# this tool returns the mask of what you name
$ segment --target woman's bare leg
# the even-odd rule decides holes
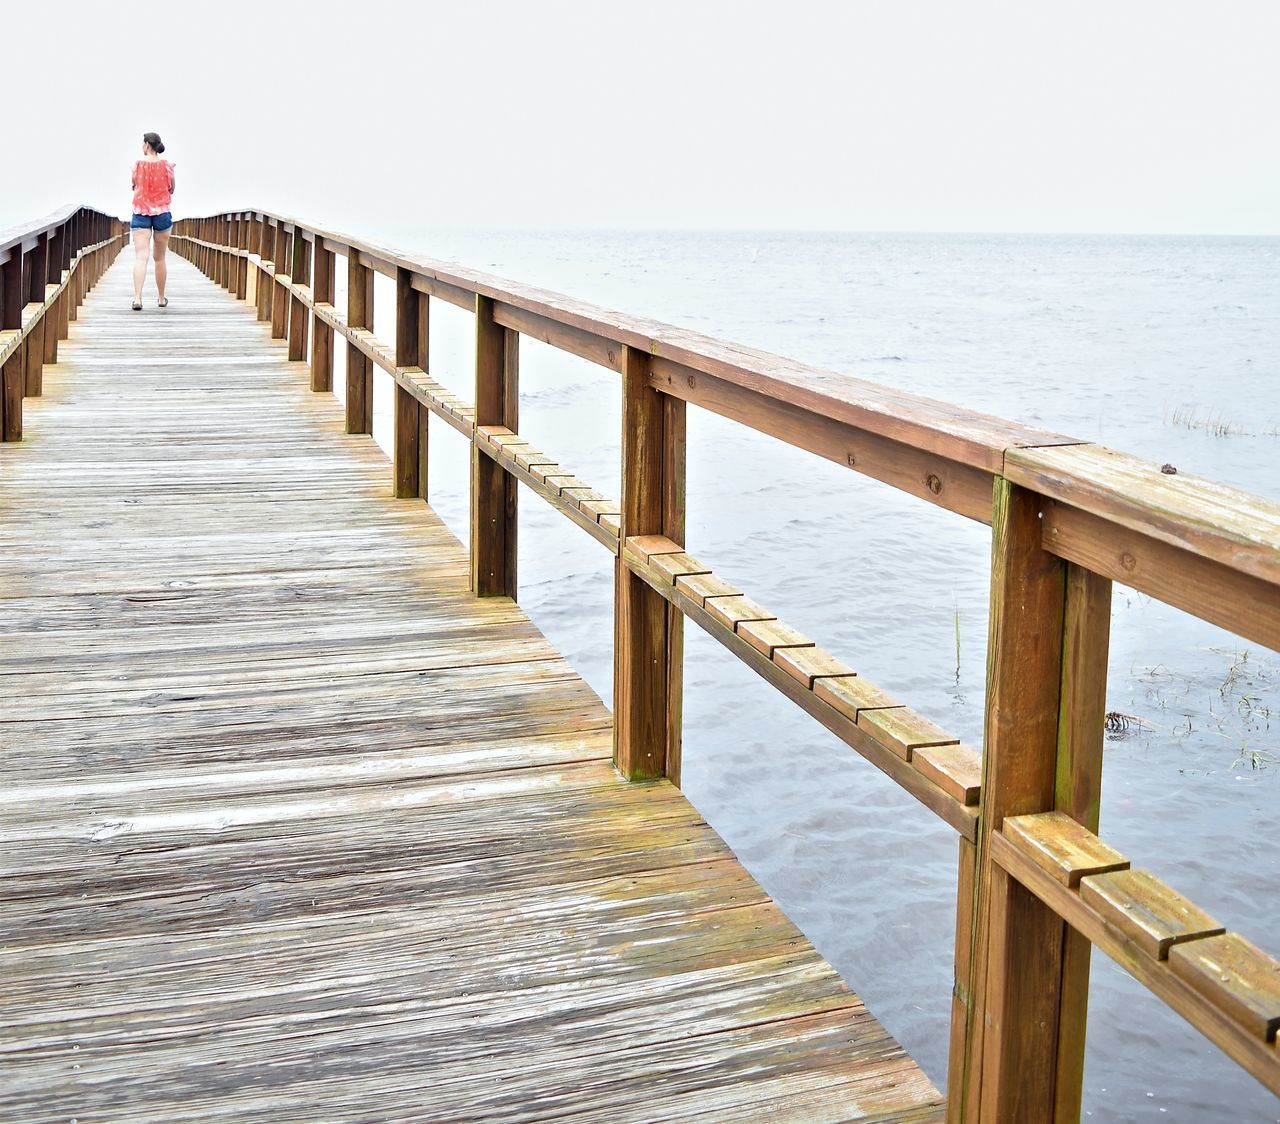
[[[155,263],[155,275],[158,299],[161,303],[165,301],[165,291],[167,279],[167,264],[166,255],[167,245],[171,232],[171,228],[164,231],[156,231],[153,240],[153,255]]]
[[[141,303],[143,285],[145,281],[147,269],[149,244],[151,239],[151,228],[141,228],[132,230],[132,241],[135,254],[135,260],[133,272],[135,303]]]

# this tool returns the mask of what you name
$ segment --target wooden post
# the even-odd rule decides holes
[[[270,318],[272,286],[265,266],[275,258],[275,229],[270,219],[264,218],[259,221],[259,252],[260,264],[263,268],[259,269],[257,280],[257,296],[258,320],[265,321]]]
[[[67,316],[69,322],[75,322],[78,318],[78,308],[82,298],[83,272],[79,258],[80,253],[85,243],[83,234],[85,218],[83,210],[78,210],[70,219],[70,240],[69,247],[70,259],[69,268],[72,264],[74,268],[68,289],[69,297]]]
[[[56,321],[58,340],[69,339],[69,326],[71,315],[73,287],[69,272],[73,257],[73,219],[68,219],[60,229],[60,240],[59,283],[65,278],[66,282],[59,297]]]
[[[0,438],[4,441],[17,441],[22,439],[23,394],[25,387],[24,357],[20,348],[13,353],[0,370]],[[0,264],[0,330],[20,329],[23,304],[23,256],[19,246],[12,249],[8,258]]]
[[[502,466],[482,452],[477,441],[473,440],[471,455],[471,586],[477,596],[506,596],[515,599],[517,591],[517,482]],[[499,425],[518,431],[518,333],[498,325],[494,319],[494,301],[490,298],[476,294],[476,425]]]
[[[44,316],[40,316],[28,329],[24,348],[26,356],[25,395],[34,397],[42,395],[42,370],[44,359]],[[48,252],[48,234],[39,236],[37,247],[27,255],[27,286],[26,299],[28,303],[43,303],[47,276]]]
[[[59,293],[46,310],[45,318],[46,322],[44,341],[44,364],[56,364],[58,360],[58,344],[61,337],[62,293]],[[51,233],[49,244],[47,284],[60,285],[63,277],[64,228],[60,226]]]
[[[59,297],[46,306],[42,319],[43,345],[43,365],[56,365],[58,358],[58,349]]]
[[[44,329],[43,364],[48,365],[57,364],[59,333],[59,297],[47,305],[43,317]],[[48,286],[61,284],[62,241],[60,227],[49,234],[48,239],[46,290],[39,295],[42,303],[46,303]]]
[[[1070,562],[1066,569],[1063,639],[1063,660],[1055,786],[1055,808],[1068,814],[1094,834],[1098,832],[1102,775],[1112,582]],[[1057,1045],[1054,1122],[1079,1121],[1081,1113],[1091,942],[1068,924],[1064,929]]]
[[[426,469],[429,410],[397,381],[395,389],[394,495],[398,498],[426,498]],[[412,288],[412,273],[401,267],[397,273],[396,367],[415,367],[424,371],[428,369],[429,339],[428,296]]]
[[[223,269],[222,284],[230,293],[234,294],[236,279],[236,257],[232,252],[235,242],[235,220],[230,214],[220,219],[221,241],[225,248],[223,252]]]
[[[219,252],[219,284],[229,291],[233,291],[234,286],[233,273],[233,257],[230,250],[232,240],[231,227],[231,221],[229,217],[221,217],[217,220],[218,240],[219,244],[222,248]]]
[[[23,440],[23,393],[25,386],[24,357],[21,349],[17,349],[4,363],[0,371],[0,439],[6,442]]]
[[[312,319],[311,390],[315,392],[331,392],[334,354],[334,329],[317,315]],[[314,303],[333,305],[335,281],[335,254],[324,246],[321,238],[317,236],[314,255],[312,290]]]
[[[372,361],[355,344],[347,343],[347,360],[346,432],[351,433],[372,433],[373,383]],[[348,251],[348,325],[353,328],[371,328],[373,323],[373,270],[360,264],[358,250],[351,246]]]
[[[266,238],[266,223],[260,219],[254,219],[253,224],[253,233],[255,237],[253,244],[257,251],[257,267],[253,281],[253,301],[257,307],[257,319],[262,320],[262,290],[265,286],[262,282],[262,262],[266,262],[266,253],[268,253],[268,238]]]
[[[620,555],[615,563],[614,759],[620,772],[630,780],[667,776],[679,784],[681,735],[683,615],[627,568]],[[623,348],[622,471],[621,536],[662,535],[684,545],[685,403],[650,388],[648,355],[639,349]]]
[[[270,304],[271,312],[271,335],[273,339],[282,339],[286,337],[288,325],[288,303],[289,295],[286,289],[272,278]],[[287,277],[290,273],[290,251],[291,237],[296,239],[296,234],[291,236],[282,226],[277,226],[275,232],[274,260],[275,270],[275,277]]]
[[[259,303],[260,275],[261,271],[258,263],[246,256],[243,263],[245,274],[245,300],[257,308]],[[261,237],[260,225],[256,217],[251,214],[246,217],[245,234],[245,247],[249,254],[257,255],[260,261]]]
[[[237,270],[238,274],[236,290],[237,299],[243,301],[248,299],[249,262],[246,253],[237,256]],[[238,217],[237,228],[237,248],[247,253],[250,249],[251,226],[248,216],[242,214]]]
[[[992,571],[980,834],[970,893],[966,853],[962,849],[960,893],[957,939],[968,938],[968,949],[958,949],[948,1113],[950,1119],[969,1121],[1054,1121],[1057,1102],[1059,1020],[1072,1021],[1071,1006],[1085,1001],[1085,996],[1063,996],[1066,923],[990,860],[990,840],[1007,816],[1052,810],[1056,806],[1065,602],[1065,564],[1041,548],[1041,498],[997,477],[993,488]]]
[[[288,338],[289,347],[288,354],[290,361],[305,361],[307,357],[307,309],[302,300],[296,297],[290,297],[290,320]],[[296,284],[308,284],[310,277],[310,261],[309,244],[302,235],[302,231],[295,227],[291,259],[291,280]]]

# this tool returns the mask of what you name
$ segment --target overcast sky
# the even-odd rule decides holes
[[[1070,3],[1035,0],[849,0],[694,0],[609,3],[605,0],[272,2],[172,3],[149,8],[47,0],[8,7],[3,17],[3,71],[13,112],[5,114],[0,229],[76,200],[129,212],[129,170],[145,130],[160,131],[177,166],[179,215],[258,205],[359,233],[371,213],[415,216],[412,226],[764,228],[1280,233],[1280,3],[1275,0],[1080,0]]]

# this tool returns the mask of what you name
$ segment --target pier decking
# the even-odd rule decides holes
[[[945,1119],[962,1124],[1080,1119],[1092,948],[1101,950],[1273,1093],[1280,1095],[1280,962],[1098,837],[1113,581],[1280,652],[1280,505],[1164,465],[255,209],[179,220],[171,237],[174,305],[132,314],[123,264],[82,304],[129,238],[125,223],[93,208],[73,206],[0,235],[0,1115],[6,1120],[175,1119],[938,1119],[943,1099],[680,796],[685,621],[697,626],[956,832],[955,949]],[[968,746],[686,552],[686,407],[691,404],[991,528],[990,603],[982,747]],[[612,716],[518,609],[518,495],[528,492],[608,551],[614,575]],[[620,496],[603,495],[520,431],[521,343],[531,339],[606,371],[621,395]],[[466,552],[426,506],[431,435],[443,424],[465,439],[471,480]],[[441,303],[465,309],[475,330],[470,401],[440,383],[431,367],[431,315]],[[389,462],[371,442],[375,378],[392,382],[395,439]],[[374,331],[375,274],[393,283],[394,339]],[[1180,835],[1177,842],[1228,875],[1230,856]],[[331,397],[339,348],[345,356],[343,409]]]
[[[612,716],[511,600],[469,594],[467,554],[423,502],[391,498],[387,460],[367,436],[346,433],[334,398],[307,393],[308,372],[246,307],[171,254],[170,308],[131,313],[126,258],[104,277],[26,411],[23,442],[4,446],[0,493],[0,770],[4,905],[0,915],[0,1115],[11,1120],[470,1118],[924,1120],[942,1115],[938,1092],[668,781],[626,784],[611,765]]]

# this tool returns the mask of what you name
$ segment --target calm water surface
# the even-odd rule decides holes
[[[564,233],[434,231],[388,225],[370,234],[384,241],[922,394],[1099,442],[1280,500],[1280,239],[761,233]],[[950,830],[693,627],[687,631],[684,790],[782,906],[940,1085],[945,1077],[954,924],[956,843]],[[868,677],[974,744],[981,744],[990,531],[692,408],[689,419],[688,545],[702,560]],[[1136,717],[1133,734],[1107,743],[1101,830],[1110,842],[1272,953],[1280,952],[1280,863],[1275,824],[1280,802],[1280,668],[1276,655],[1116,586],[1107,708]],[[1094,954],[1085,1117],[1110,1121],[1280,1121],[1280,1103],[1107,959]],[[528,494],[521,504],[520,602],[606,701],[611,694],[611,570],[607,554]],[[525,341],[522,347],[522,432],[597,488],[618,495],[619,399],[615,374]],[[461,439],[437,425],[431,455],[431,501],[460,536],[466,537],[466,459]],[[470,316],[433,301],[432,373],[470,398]],[[392,338],[392,293],[378,290],[378,334]],[[379,439],[389,437],[389,389],[379,387]]]

